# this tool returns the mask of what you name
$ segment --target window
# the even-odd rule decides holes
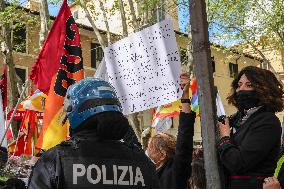
[[[14,23],[13,28],[12,34],[12,38],[13,50],[19,52],[25,53],[26,51],[26,26],[24,24],[20,23]]]
[[[16,73],[19,77],[21,79],[22,83],[25,83],[26,79],[26,69],[24,68],[18,68],[16,67],[15,69]]]
[[[261,67],[262,69],[266,69],[269,70],[269,66],[267,62],[266,61],[262,61],[261,63]]]
[[[78,10],[77,10],[73,12],[73,17],[75,20],[78,19]]]
[[[103,49],[102,49],[100,45],[95,43],[91,43],[91,67],[93,68],[97,68],[97,67],[102,60],[104,55]]]
[[[213,72],[214,74],[216,70],[215,66],[215,62],[214,57],[215,56],[211,57],[211,60]]]
[[[230,63],[229,64],[230,77],[235,78],[236,75],[237,77],[238,71],[238,64]]]
[[[18,77],[20,78],[21,82],[22,83],[18,83],[21,85],[24,84],[26,80],[26,76],[27,70],[24,68],[15,67],[15,70]],[[18,97],[19,99],[22,90],[21,86],[18,86]]]

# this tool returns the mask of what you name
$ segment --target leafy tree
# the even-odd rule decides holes
[[[284,49],[284,18],[283,14],[284,6],[284,0],[244,0],[240,1],[236,0],[208,0],[208,19],[210,24],[210,28],[212,33],[213,41],[224,42],[228,44],[228,42],[233,42],[238,45],[238,50],[243,51],[246,47],[247,44],[266,61],[269,62],[267,57],[263,53],[264,51],[273,49],[282,50]]]
[[[19,93],[21,92],[21,88],[22,82],[18,75],[16,74],[14,61],[13,57],[14,51],[25,50],[25,44],[16,44],[15,42],[20,40],[26,36],[18,36],[12,35],[12,31],[14,33],[21,27],[25,27],[30,26],[35,24],[34,19],[30,14],[24,14],[27,13],[23,9],[19,0],[12,0],[7,3],[8,1],[0,0],[0,42],[1,46],[0,53],[2,55],[4,64],[6,64],[8,68],[9,87],[9,95],[8,97],[9,101],[8,108],[11,109],[16,106],[18,99]],[[12,129],[15,137],[17,133],[16,123],[12,121]]]

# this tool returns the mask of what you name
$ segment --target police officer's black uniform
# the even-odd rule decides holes
[[[157,189],[159,188],[154,166],[145,155],[143,151],[139,148],[134,146],[130,146],[124,142],[111,140],[100,140],[98,136],[94,138],[95,134],[85,130],[75,135],[75,136],[70,140],[59,145],[44,153],[43,155],[36,164],[32,174],[32,178],[29,185],[29,189],[114,189],[138,189],[142,188],[149,189]]]
[[[159,189],[158,180],[156,176],[154,166],[141,149],[135,145],[137,142],[121,142],[120,139],[127,138],[132,141],[131,133],[126,132],[130,130],[128,120],[123,116],[121,107],[113,88],[108,82],[95,78],[86,78],[69,87],[64,102],[64,109],[69,120],[71,131],[71,139],[51,149],[43,154],[36,164],[29,182],[29,189],[143,189]]]

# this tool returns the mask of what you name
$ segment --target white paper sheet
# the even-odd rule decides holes
[[[127,115],[132,113],[141,111],[169,103],[174,101],[181,97],[182,93],[180,86],[181,65],[175,36],[171,20],[165,20],[134,34],[115,43],[105,49],[105,59],[110,83],[114,86],[123,108],[123,113]]]
[[[105,58],[103,58],[96,71],[94,77],[100,79],[107,81],[108,81],[108,75],[106,65]]]
[[[216,99],[216,103],[217,115],[218,117],[224,115],[226,115],[225,111],[221,98],[219,94],[219,92],[217,92]]]

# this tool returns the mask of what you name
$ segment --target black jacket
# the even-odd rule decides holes
[[[281,136],[281,125],[279,120],[273,112],[268,112],[263,108],[261,108],[254,113],[242,124],[240,126],[234,134],[231,134],[231,137],[225,137],[220,140],[218,146],[221,162],[225,167],[228,177],[229,184],[227,188],[240,188],[244,189],[248,188],[252,189],[256,188],[262,189],[262,184],[264,177],[273,176],[279,151]]]
[[[107,140],[102,140],[96,137],[94,133],[84,133],[79,136],[76,136],[70,140],[62,143],[44,153],[42,157],[38,160],[32,173],[29,185],[29,189],[81,189],[138,189],[142,188],[149,189],[159,189],[158,182],[154,166],[149,160],[142,150],[134,146],[135,145],[130,146],[124,142]]]
[[[193,142],[194,126],[196,114],[193,112],[189,113],[185,113],[181,112],[179,119],[179,124],[177,140],[176,149],[174,157],[167,161],[162,167],[157,170],[157,174],[159,178],[160,184],[161,189],[186,189],[187,181],[191,175],[191,164],[192,160]]]

